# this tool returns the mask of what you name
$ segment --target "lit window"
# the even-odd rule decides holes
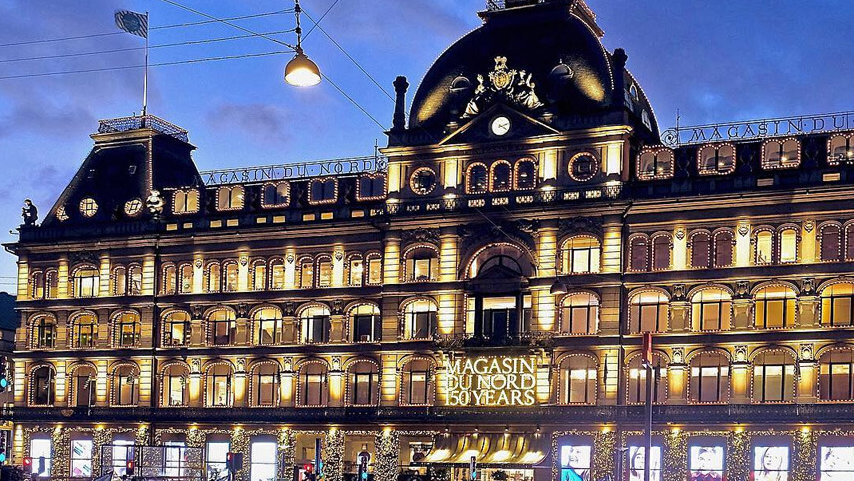
[[[627,366],[627,401],[631,404],[641,404],[646,402],[646,384],[647,369],[643,364],[642,355],[635,355],[629,362]],[[667,400],[667,371],[666,363],[659,352],[654,352],[652,361],[653,369],[653,387],[652,391],[654,403],[665,403]]]
[[[206,373],[207,392],[206,403],[207,407],[230,407],[233,401],[232,390],[232,378],[233,374],[230,366],[223,364],[216,364],[208,369]]]
[[[487,166],[481,163],[477,163],[469,166],[467,175],[466,188],[466,192],[470,194],[478,194],[487,192],[489,182],[488,181]]]
[[[310,288],[314,287],[314,261],[309,257],[299,260],[299,280],[298,287],[303,288]]]
[[[274,290],[281,290],[285,288],[285,265],[283,259],[278,258],[270,261],[270,288]]]
[[[836,134],[831,136],[828,140],[828,156],[827,161],[829,165],[838,165],[841,163],[849,163],[854,161],[854,142],[852,142],[852,133],[846,134]]]
[[[358,256],[353,256],[348,260],[347,282],[348,286],[354,287],[358,287],[362,286],[364,275],[364,262],[362,258]]]
[[[426,195],[432,192],[435,188],[437,184],[436,175],[434,171],[427,167],[421,167],[414,171],[410,178],[410,189],[415,193],[419,195]]]
[[[223,292],[237,292],[239,288],[239,265],[235,262],[225,262],[224,267],[225,274],[224,281]]]
[[[765,169],[774,169],[795,168],[799,166],[801,161],[800,154],[800,142],[796,139],[791,138],[787,139],[776,139],[768,140],[763,144],[762,151],[762,167]]]
[[[277,465],[276,460],[278,459],[277,448],[277,443],[274,441],[253,441],[250,447],[250,479],[253,481],[275,481],[277,478]]]
[[[163,395],[162,407],[175,407],[186,406],[187,402],[187,387],[189,376],[189,371],[186,366],[179,364],[172,364],[163,371],[163,376],[161,381],[163,384],[161,388]]]
[[[490,190],[494,192],[503,192],[511,190],[511,167],[508,161],[498,161],[493,163],[491,167]]]
[[[662,293],[658,291],[644,291],[631,297],[629,314],[630,328],[630,333],[657,332],[663,332],[667,329],[667,325],[669,317],[669,299]]]
[[[854,469],[851,462],[854,457],[854,446],[846,445],[835,445],[833,446],[821,446],[818,454],[820,470],[819,479],[822,481],[845,480],[854,479]]]
[[[847,349],[839,349],[827,352],[820,357],[819,362],[820,367],[819,372],[820,400],[825,401],[850,401],[854,400],[854,351]]]
[[[97,213],[98,209],[98,205],[94,199],[90,197],[88,197],[81,200],[79,207],[80,212],[84,217],[89,218],[93,217]]]
[[[189,214],[198,212],[199,208],[199,191],[192,189],[190,190],[179,190],[175,191],[173,199],[173,213],[178,215],[183,214]]]
[[[755,327],[766,329],[782,328],[794,326],[796,315],[796,297],[795,293],[791,288],[780,285],[776,285],[760,289],[755,295],[754,312]]]
[[[753,402],[789,402],[793,400],[795,385],[795,361],[791,355],[780,352],[764,351],[754,358],[753,379]]]
[[[165,315],[163,320],[164,338],[163,342],[164,347],[171,346],[181,346],[185,344],[189,335],[190,325],[190,316],[187,312],[181,311],[171,311]]]
[[[378,368],[374,363],[365,361],[352,364],[349,370],[348,381],[348,387],[350,395],[347,402],[354,406],[365,406],[376,405],[378,396],[379,373]]]
[[[521,159],[516,162],[515,167],[515,175],[514,179],[515,185],[514,189],[521,190],[531,190],[535,188],[537,184],[537,165],[532,159]]]
[[[736,166],[736,149],[734,145],[730,144],[709,144],[700,148],[697,155],[698,169],[700,175],[721,175],[728,174],[734,171]]]
[[[45,273],[45,299],[55,299],[58,294],[58,272],[54,269],[48,269]]]
[[[206,463],[207,479],[212,480],[217,480],[226,476],[227,469],[226,468],[227,455],[230,450],[230,443],[227,441],[207,441],[206,448],[205,459]]]
[[[644,481],[645,472],[644,468],[645,464],[645,446],[629,446],[629,452],[628,481]],[[649,481],[661,481],[661,469],[662,463],[661,450],[661,446],[651,446],[650,451],[650,460]]]
[[[113,295],[118,296],[122,296],[126,295],[127,289],[127,271],[124,266],[119,266],[114,269],[111,279],[112,286],[111,291]]]
[[[423,339],[430,339],[436,324],[437,307],[433,302],[425,299],[410,302],[405,306],[404,313],[404,339],[410,340]]]
[[[579,182],[584,182],[593,178],[599,172],[599,163],[592,153],[583,152],[572,157],[569,162],[569,174],[572,179]]]
[[[714,352],[705,352],[692,357],[690,364],[690,401],[698,403],[712,403],[727,402],[729,398],[729,361],[722,353]]]
[[[330,327],[330,312],[328,308],[321,306],[312,306],[303,310],[299,316],[301,328],[301,334],[302,342],[306,344],[328,343],[330,341],[329,337]]]
[[[180,268],[180,281],[178,286],[180,293],[185,294],[192,293],[194,289],[194,269],[192,265],[188,264],[183,264]]]
[[[136,296],[142,294],[142,270],[141,266],[137,265],[131,265],[128,269],[128,287],[127,289],[128,295]]]
[[[206,270],[206,291],[209,293],[215,293],[220,291],[221,283],[221,265],[217,262],[208,263]]]
[[[234,312],[229,309],[217,309],[208,316],[208,321],[209,344],[216,346],[230,345],[234,340],[236,329],[236,325]]]
[[[367,282],[370,285],[378,285],[382,284],[382,259],[379,254],[369,254],[367,258],[368,267]]]
[[[561,249],[562,273],[569,274],[598,273],[600,269],[601,248],[597,238],[590,236],[576,236],[565,241]]]
[[[328,378],[327,369],[325,365],[319,362],[311,362],[303,365],[300,369],[299,377],[300,389],[298,397],[298,405],[307,407],[316,406],[325,406],[328,402]]]
[[[432,398],[431,363],[428,360],[420,359],[409,361],[402,370],[401,397],[403,404],[410,405],[426,405],[430,403]]]
[[[97,375],[96,376],[95,368],[87,365],[79,365],[74,369],[71,381],[70,391],[71,401],[68,406],[83,407],[91,407],[95,400],[95,387]]]
[[[252,290],[257,291],[261,291],[266,289],[267,282],[266,275],[266,261],[262,259],[258,259],[253,261],[250,268],[251,286]]]
[[[32,463],[32,477],[37,478],[50,478],[52,465],[52,444],[50,438],[34,438],[30,438],[30,449],[29,453]]]
[[[774,258],[773,253],[773,232],[764,230],[757,233],[755,237],[755,264],[759,265],[763,265],[772,263]]]
[[[87,478],[92,477],[92,462],[93,458],[94,444],[91,439],[76,439],[71,441],[71,478]]]
[[[111,461],[109,465],[117,476],[122,476],[127,474],[126,471],[127,460],[134,458],[134,442],[126,439],[117,439],[109,446],[111,453]]]
[[[138,382],[138,371],[134,366],[128,365],[123,365],[118,367],[114,370],[112,375],[113,385],[113,399],[116,406],[134,406],[137,402],[137,391],[136,387]]]
[[[592,445],[560,445],[560,480],[575,481],[581,480],[586,481],[590,479]]]
[[[97,319],[92,313],[82,313],[72,317],[72,343],[75,348],[91,348],[95,347],[95,342],[97,338]]]
[[[50,366],[41,366],[31,371],[30,377],[31,401],[34,405],[43,406],[53,406],[55,399],[55,370]]]
[[[672,177],[674,172],[674,154],[671,149],[660,147],[650,147],[642,150],[637,159],[637,175],[639,180],[667,179]]]
[[[438,254],[434,248],[426,246],[420,246],[408,250],[405,254],[405,265],[404,276],[405,280],[411,282],[436,280],[438,277]]]
[[[779,259],[781,263],[792,263],[798,261],[798,234],[797,230],[789,228],[790,229],[785,229],[780,232],[780,257]]]
[[[848,283],[836,283],[822,290],[821,295],[821,325],[833,327],[846,327],[854,325],[854,284]]]
[[[261,205],[265,208],[272,208],[285,207],[289,204],[290,196],[290,183],[284,181],[265,184],[262,188]]]
[[[73,278],[74,293],[75,297],[82,298],[94,297],[98,296],[99,286],[99,271],[94,267],[83,267],[75,270]]]
[[[244,209],[244,190],[243,186],[224,186],[217,189],[217,211],[231,211]]]
[[[318,287],[332,287],[333,265],[331,258],[327,257],[321,257],[317,263],[318,283]]]
[[[36,271],[31,274],[30,278],[28,291],[30,292],[30,299],[43,299],[45,296],[45,277],[44,273],[40,271]]]
[[[114,321],[116,331],[115,344],[118,347],[132,347],[137,345],[139,341],[141,328],[138,314],[132,311],[124,311],[114,317]]]
[[[164,266],[163,271],[162,286],[161,290],[162,294],[167,295],[174,295],[177,291],[177,269],[175,265],[169,264],[171,265]]]
[[[251,402],[253,407],[274,407],[278,405],[279,393],[279,369],[278,365],[269,362],[265,362],[256,365],[253,370],[252,385],[253,394]]]
[[[758,481],[787,481],[789,474],[789,446],[760,446],[753,447],[753,467],[751,479]]]
[[[278,308],[272,307],[267,307],[258,310],[253,314],[253,318],[255,333],[255,343],[258,345],[272,345],[278,343],[280,329],[282,321],[282,313]]]
[[[381,340],[382,328],[382,321],[379,309],[373,305],[364,304],[353,309],[350,313],[352,321],[351,333],[353,342],[377,342]]]
[[[560,404],[595,404],[596,400],[597,367],[595,361],[587,356],[576,355],[572,355],[565,358],[560,365],[561,387],[561,393]]]
[[[186,477],[187,471],[186,464],[188,463],[185,443],[174,441],[166,441],[163,443],[165,448],[164,473],[166,477],[179,478]]]
[[[560,332],[565,334],[576,335],[587,335],[596,333],[597,329],[599,314],[599,301],[597,297],[589,293],[582,292],[580,293],[575,293],[565,296],[561,303],[561,317]]]
[[[690,477],[691,481],[716,480],[724,479],[724,446],[691,446],[689,462],[691,474]]]
[[[53,318],[42,315],[37,317],[32,321],[31,328],[31,348],[53,348],[56,338],[56,326]]]
[[[722,289],[714,288],[708,288],[698,292],[691,298],[692,310],[693,329],[700,331],[712,331],[729,330],[732,313],[732,302],[730,294]]]

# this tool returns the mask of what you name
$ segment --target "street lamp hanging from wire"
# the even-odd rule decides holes
[[[298,0],[295,0],[296,29],[297,39],[297,44],[295,48],[296,54],[294,58],[288,63],[285,69],[284,76],[285,81],[292,86],[303,87],[313,86],[319,84],[321,80],[321,75],[318,66],[305,55],[301,46],[301,36],[302,32],[300,24],[300,18],[301,8]]]

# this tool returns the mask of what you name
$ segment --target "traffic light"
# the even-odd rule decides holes
[[[126,474],[130,476],[134,475],[135,467],[135,463],[133,459],[127,459],[126,462]]]
[[[5,448],[0,448],[0,465],[6,464],[5,463],[6,459],[6,455]]]
[[[32,474],[32,457],[27,456],[22,459],[22,467],[24,472],[28,474]]]
[[[358,468],[358,477],[359,481],[368,481],[368,460],[367,456],[360,456],[360,462]]]
[[[226,467],[229,472],[233,473],[242,469],[243,467],[243,454],[234,452],[228,452],[226,456]]]
[[[477,463],[476,456],[471,456],[470,461],[470,479],[473,481],[477,480]]]
[[[5,392],[8,388],[10,383],[7,372],[7,361],[6,357],[0,357],[0,392]]]
[[[310,463],[306,463],[303,467],[303,480],[301,481],[314,481],[315,479],[315,475],[313,472],[313,465]]]

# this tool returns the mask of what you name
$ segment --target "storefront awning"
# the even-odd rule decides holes
[[[479,434],[459,434],[437,435],[434,440],[434,446],[421,463],[426,464],[452,465],[457,464],[468,465],[472,456],[476,456],[478,464],[488,466],[513,466],[521,468],[527,466],[532,467],[542,462],[548,452],[548,440],[546,436],[531,433],[523,434],[501,433],[496,434],[486,433]]]

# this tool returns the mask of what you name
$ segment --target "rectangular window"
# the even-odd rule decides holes
[[[275,481],[277,477],[276,474],[277,446],[276,442],[270,441],[255,441],[251,443],[250,452],[251,459],[250,470],[250,479],[253,481]]]
[[[134,445],[133,441],[125,440],[114,440],[111,447],[112,455],[111,467],[117,476],[122,476],[126,474],[126,468],[128,460],[134,459]]]
[[[382,282],[382,258],[373,258],[368,261],[368,283],[372,285],[380,285]]]
[[[771,263],[773,258],[772,251],[773,238],[771,232],[760,232],[756,238],[756,264],[767,264]]]
[[[560,448],[560,481],[590,481],[591,457],[592,446],[588,445],[562,445]]]
[[[842,480],[846,481],[854,479],[854,463],[851,462],[854,460],[854,447],[850,446],[822,446],[819,451],[819,462],[820,476],[819,481],[837,481]]]
[[[305,379],[305,405],[312,406],[318,406],[323,404],[323,393],[326,382],[326,374],[306,374]]]
[[[87,439],[71,440],[71,477],[78,478],[87,478],[92,477],[93,441]]]
[[[226,466],[227,454],[230,450],[230,443],[227,441],[209,441],[206,445],[206,453],[205,460],[206,470],[208,474],[207,479],[214,480],[224,477],[226,473]]]
[[[318,283],[318,287],[330,287],[332,283],[332,278],[333,266],[331,261],[323,261],[318,264],[318,276],[319,274]]]
[[[364,265],[362,259],[355,259],[350,261],[350,267],[348,285],[356,287],[361,286],[364,272]]]
[[[169,441],[164,442],[164,459],[164,474],[168,477],[182,477],[186,476],[185,470],[187,461],[185,444],[183,442]]]
[[[644,481],[645,461],[645,446],[633,446],[629,447],[628,456],[628,477],[629,481]],[[650,474],[649,481],[661,481],[661,446],[652,446],[650,452]]]
[[[52,459],[52,451],[51,440],[48,438],[35,438],[30,440],[30,456],[32,459],[32,477],[37,478],[49,478],[51,475]]]
[[[689,454],[690,481],[718,481],[723,479],[724,469],[724,446],[691,446]]]
[[[755,446],[753,449],[753,474],[752,479],[756,481],[787,481],[789,469],[789,446]]]
[[[380,316],[376,315],[355,315],[353,322],[353,330],[354,342],[376,342],[380,340],[381,329]]]
[[[797,261],[798,254],[797,243],[797,232],[791,228],[782,232],[780,236],[780,263],[792,263]]]

